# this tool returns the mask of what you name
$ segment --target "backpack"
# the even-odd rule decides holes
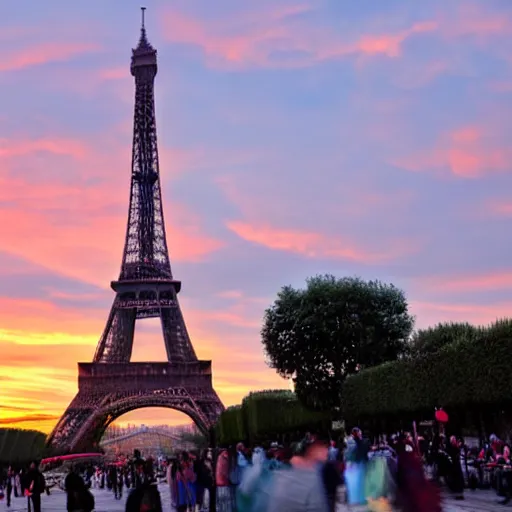
[[[41,472],[38,472],[34,480],[34,484],[32,492],[36,493],[41,494],[45,491],[46,487],[46,482],[44,476]]]

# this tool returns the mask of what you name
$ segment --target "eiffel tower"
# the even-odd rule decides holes
[[[148,41],[144,24],[144,8],[142,8],[142,22],[140,39],[137,48],[132,50],[131,73],[135,79],[135,98],[130,201],[125,244],[119,279],[110,284],[116,295],[104,330],[99,341],[92,363],[78,363],[78,392],[48,438],[47,445],[54,453],[64,453],[96,451],[106,428],[118,417],[132,410],[147,407],[167,407],[186,413],[204,433],[208,432],[224,408],[212,385],[211,361],[198,360],[187,331],[177,297],[182,283],[173,277],[167,246],[162,206],[154,104],[154,81],[157,71],[157,52]],[[130,362],[136,320],[151,317],[160,317],[168,362]]]

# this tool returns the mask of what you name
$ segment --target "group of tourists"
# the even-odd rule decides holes
[[[11,507],[13,498],[23,498],[27,500],[27,508],[29,512],[41,512],[41,495],[48,491],[44,476],[39,470],[36,462],[32,462],[26,471],[24,468],[17,471],[11,466],[8,467],[5,475],[0,474],[0,491],[2,498],[5,498],[7,507]]]
[[[394,438],[392,444],[386,443],[371,447],[358,428],[354,428],[348,438],[339,445],[320,435],[308,434],[301,442],[285,447],[275,444],[265,451],[261,446],[248,451],[241,442],[233,455],[228,449],[222,450],[218,457],[216,467],[217,512],[333,512],[346,504],[352,510],[401,510],[405,512],[437,512],[441,510],[441,502],[438,488],[425,478],[421,458],[408,436],[404,434]]]
[[[90,487],[112,491],[114,499],[122,499],[123,487],[130,488],[126,504],[126,512],[160,512],[166,509],[178,512],[207,512],[213,504],[217,512],[335,512],[347,507],[351,510],[372,511],[437,512],[442,510],[440,492],[435,480],[442,477],[456,499],[463,499],[465,480],[461,455],[468,451],[461,438],[439,435],[418,437],[404,432],[370,443],[359,428],[353,428],[348,437],[337,443],[321,434],[309,433],[299,442],[284,446],[275,442],[250,448],[240,442],[235,446],[197,452],[182,452],[177,457],[155,461],[144,460],[136,449],[132,459],[101,466],[74,466],[64,480],[68,512],[93,512],[95,504]],[[43,476],[34,462],[27,471],[15,471],[10,467],[0,483],[9,508],[14,496],[26,497],[29,511],[41,512],[41,496],[48,489]],[[496,468],[497,487],[508,503],[512,488],[511,473],[504,470],[512,465],[509,446],[492,436],[490,440],[476,456],[482,463]],[[171,503],[163,503],[157,484],[157,475],[169,486]],[[436,465],[436,475],[427,480],[425,467]]]

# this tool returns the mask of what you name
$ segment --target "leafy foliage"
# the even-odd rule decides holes
[[[346,377],[362,368],[374,366],[398,357],[406,350],[414,319],[409,315],[407,303],[403,292],[392,285],[384,284],[378,281],[364,281],[358,278],[346,278],[338,279],[330,275],[309,278],[306,289],[295,289],[290,286],[282,287],[273,305],[265,312],[264,323],[261,333],[263,345],[270,364],[283,377],[293,379],[298,397],[308,407],[320,410],[331,409],[339,406],[341,386]]]
[[[469,339],[475,339],[479,334],[479,328],[467,323],[441,323],[434,327],[429,327],[428,329],[416,331],[412,336],[410,343],[410,355],[413,357],[436,352],[445,346],[458,340]]]
[[[0,429],[0,462],[11,463],[26,463],[41,458],[44,449],[46,437],[44,433],[34,430],[12,429]]]
[[[217,423],[216,429],[217,441],[221,444],[226,444],[235,443],[247,438],[244,422],[242,407],[241,405],[235,405],[227,408],[221,415]]]
[[[275,391],[264,391],[251,393],[243,400],[242,405],[247,421],[248,433],[253,438],[265,437],[266,434],[273,434],[302,429],[319,423],[330,418],[330,414],[323,412],[317,412],[306,409],[299,401],[295,393],[285,390],[277,390]]]
[[[364,371],[347,379],[343,386],[344,412],[347,419],[353,419],[363,416],[379,415],[431,409],[435,407],[469,407],[473,406],[512,403],[512,373],[510,369],[510,355],[512,347],[512,320],[501,320],[486,328],[477,328],[475,335],[470,329],[468,337],[460,337],[456,335],[458,331],[454,329],[455,340],[446,344],[436,352],[420,355],[412,359],[388,363]]]
[[[278,434],[310,428],[330,420],[330,414],[325,412],[316,412],[306,409],[299,401],[293,392],[284,390],[265,390],[267,391],[254,392],[245,397],[240,406],[231,407],[222,413],[217,425],[217,436],[220,444],[233,444],[239,441],[249,439],[266,439]]]

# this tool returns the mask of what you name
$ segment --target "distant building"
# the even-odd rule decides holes
[[[170,456],[184,450],[194,450],[195,446],[183,439],[184,434],[195,434],[200,432],[196,426],[192,424],[173,426],[166,425],[150,426],[142,425],[136,426],[129,423],[125,428],[114,424],[108,428],[103,437],[101,444],[107,455],[113,457],[121,455],[128,455],[132,453],[134,449],[139,449],[142,453],[144,457]]]

